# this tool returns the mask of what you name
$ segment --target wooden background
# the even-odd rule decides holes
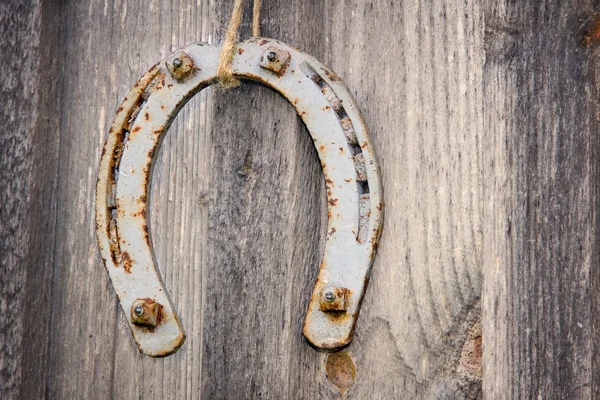
[[[179,352],[163,360],[139,355],[97,251],[93,200],[101,147],[119,101],[145,70],[176,49],[196,40],[221,43],[233,0],[4,1],[0,3],[0,268],[0,398],[96,398],[317,399],[600,398],[600,340],[599,199],[599,149],[598,54],[592,37],[585,46],[584,35],[595,23],[600,2],[588,0],[493,1],[263,0],[262,34],[293,44],[333,68],[354,94],[370,129],[382,171],[387,208],[383,237],[352,345],[338,359],[310,348],[301,336],[302,323],[322,252],[326,222],[324,181],[311,139],[290,105],[271,90],[251,82],[231,91],[210,87],[187,104],[173,125],[159,155],[153,181],[151,224],[158,263],[189,338]],[[248,38],[251,14],[248,1],[240,37]],[[354,367],[335,362],[350,358]]]

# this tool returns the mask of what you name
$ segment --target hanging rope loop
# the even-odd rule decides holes
[[[231,18],[230,20],[221,51],[219,64],[217,72],[218,79],[221,87],[226,88],[236,87],[240,85],[240,81],[233,75],[232,67],[233,59],[235,55],[238,38],[238,29],[243,17],[243,0],[235,0]],[[252,36],[256,37],[260,36],[260,18],[261,0],[254,0],[252,28]]]
[[[254,0],[253,13],[252,32],[252,36],[255,37],[260,37],[260,20],[261,4],[262,0]]]

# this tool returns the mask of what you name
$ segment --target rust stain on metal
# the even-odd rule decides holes
[[[328,69],[324,68],[322,68],[322,69],[327,77],[332,81],[341,81],[339,77],[332,71]]]
[[[318,302],[320,297],[322,293],[318,293],[317,291],[313,291],[311,295],[311,302]],[[322,271],[327,267],[327,263],[326,260],[322,260],[319,267],[319,270]],[[322,277],[320,273],[317,278],[317,285],[322,282]]]
[[[345,322],[350,319],[354,318],[354,314],[349,314],[343,311],[328,311],[327,314],[328,319],[334,323],[335,324],[341,324]],[[335,348],[339,346],[337,346],[332,347]]]
[[[183,81],[194,74],[197,69],[193,61],[188,54],[183,51],[179,51],[170,57],[166,62],[167,67],[173,78],[179,82]],[[165,84],[164,78],[162,84],[163,88]]]
[[[121,253],[121,264],[123,267],[126,273],[131,274],[132,263],[132,259],[127,251],[125,251]]]
[[[161,71],[156,74],[143,90],[142,97],[143,101],[146,101],[153,92],[156,91],[162,81],[163,82],[164,82],[165,73]]]
[[[370,240],[372,246],[372,250],[369,255],[369,258],[372,259],[374,258],[377,252],[379,244],[379,240],[381,235],[382,229],[381,225],[380,227],[376,228],[374,231],[373,235]]]
[[[149,235],[147,224],[144,223],[142,226],[142,230],[144,231],[144,238],[147,245],[148,246],[150,247],[152,245],[151,242]]]
[[[338,201],[338,199],[329,199],[328,202],[328,204],[332,207],[336,206]]]
[[[118,207],[118,206],[117,204],[116,215],[118,217],[120,217],[124,215],[125,213],[126,212],[122,209]]]
[[[377,242],[380,237],[382,229],[381,227],[378,227],[374,229],[374,233],[370,240],[371,240],[371,243],[374,244]]]
[[[145,207],[142,207],[139,211],[132,215],[135,216],[143,216],[141,217],[146,218],[147,212]]]
[[[325,287],[322,291],[320,297],[320,311],[328,312],[328,316],[335,319],[345,319],[349,315],[345,312],[348,307],[348,300],[352,293],[349,289],[336,287]]]
[[[160,324],[164,318],[163,306],[151,298],[145,298],[139,299],[133,302],[131,309],[131,317],[132,323],[138,326],[148,328],[152,330],[160,325]]]
[[[118,234],[115,219],[110,219],[108,226],[108,233],[110,249],[111,257],[114,265],[118,265],[118,261],[120,257],[120,250],[118,238]]]
[[[279,76],[284,75],[290,62],[291,57],[290,53],[286,51],[275,46],[269,46],[263,54],[260,61],[260,66],[273,72]]]
[[[148,162],[146,166],[146,168],[145,166],[142,173],[143,175],[144,183],[144,187],[147,187],[147,185],[150,180],[150,163]],[[140,199],[144,198],[145,200],[145,194],[143,194],[140,198]]]
[[[350,355],[345,350],[340,352],[332,353],[328,355],[326,363],[326,375],[329,381],[335,385],[340,391],[344,392],[350,388],[355,383],[357,374],[355,365]]]

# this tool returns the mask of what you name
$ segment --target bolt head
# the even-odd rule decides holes
[[[130,315],[131,317],[131,321],[134,325],[146,327],[156,327],[160,322],[159,314],[161,314],[162,306],[154,300],[150,298],[139,298],[134,301],[131,307]]]
[[[273,62],[277,60],[277,53],[276,53],[272,51],[268,53],[267,56],[268,61]]]
[[[260,61],[260,67],[271,71],[280,76],[284,74],[286,70],[289,65],[291,56],[285,49],[279,48],[275,46],[272,46],[266,49],[265,49],[261,56]]]
[[[166,61],[166,65],[172,77],[176,80],[181,82],[189,76],[193,74],[197,69],[192,59],[183,51],[179,51],[174,54]]]
[[[350,291],[346,288],[340,287],[330,286],[323,289],[320,295],[319,306],[320,310],[324,312],[345,312],[348,307],[348,299]]]

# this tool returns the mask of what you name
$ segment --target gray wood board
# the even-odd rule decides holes
[[[279,94],[249,82],[236,89],[208,88],[189,102],[173,124],[158,156],[153,180],[151,227],[157,260],[189,338],[179,352],[165,359],[150,359],[138,353],[96,248],[93,198],[101,147],[119,101],[144,71],[176,49],[196,40],[221,42],[233,1],[138,2],[130,0],[92,2],[64,0],[34,3],[27,9],[12,1],[0,7],[7,32],[0,40],[1,48],[27,59],[25,76],[9,56],[0,61],[18,87],[3,90],[15,99],[3,105],[2,188],[0,321],[2,398],[459,398],[598,397],[597,303],[590,300],[598,287],[596,226],[597,172],[592,160],[598,155],[595,52],[579,41],[599,5],[582,1],[567,5],[552,0],[537,6],[507,2],[441,2],[315,1],[263,2],[262,34],[293,44],[331,66],[354,94],[370,129],[382,170],[386,204],[386,224],[353,344],[345,352],[353,361],[356,377],[353,384],[351,367],[309,347],[300,332],[324,242],[326,203],[323,177],[309,135],[289,104]],[[240,36],[249,36],[251,5],[247,3]],[[483,326],[483,385],[480,377]]]
[[[18,7],[11,3],[0,3],[0,75],[2,82],[0,89],[0,124],[2,131],[0,135],[0,392],[12,397],[18,393],[21,375],[20,365],[22,357],[21,350],[23,327],[22,311],[26,292],[23,283],[26,277],[28,229],[24,219],[27,218],[31,196],[32,156],[32,139],[30,133],[35,124],[36,116],[35,111],[38,98],[36,91],[36,71],[38,60],[38,33],[36,23],[36,13],[40,10],[34,2]]]
[[[526,3],[508,2],[488,3],[486,14],[485,120],[488,143],[486,168],[494,168],[494,178],[486,187],[486,218],[484,308],[484,392],[491,398],[600,398],[600,386],[598,362],[598,255],[597,218],[598,196],[598,103],[596,55],[593,46],[587,48],[582,41],[586,31],[595,22],[600,3],[592,1],[561,2],[541,1],[534,7]]]
[[[149,66],[192,40],[220,41],[230,13],[230,3],[141,4],[128,2],[43,4],[40,17],[41,41],[48,44],[51,59],[59,63],[54,75],[39,66],[39,82],[55,81],[55,96],[47,96],[38,109],[33,181],[40,183],[32,207],[32,253],[43,260],[28,270],[24,323],[30,332],[24,337],[21,396],[58,398],[93,397],[319,398],[336,398],[344,391],[327,379],[327,355],[311,349],[301,337],[302,322],[322,251],[326,209],[323,177],[309,136],[290,106],[280,96],[254,83],[227,91],[211,88],[190,102],[177,118],[159,156],[153,183],[151,224],[158,262],[189,336],[186,345],[173,357],[157,360],[138,355],[97,253],[94,228],[93,194],[100,151],[111,117],[124,93]],[[452,392],[479,393],[478,372],[457,369],[463,345],[478,320],[481,283],[482,211],[481,137],[470,133],[482,131],[481,81],[483,61],[480,44],[481,16],[475,4],[467,3],[453,11],[441,4],[423,9],[417,6],[358,2],[345,4],[297,1],[283,7],[266,1],[263,7],[263,34],[296,45],[332,66],[356,96],[370,128],[379,155],[386,190],[387,224],[353,345],[346,350],[356,366],[356,383],[344,392],[347,397],[381,397],[416,397]],[[329,370],[332,380],[344,387],[343,371]],[[248,12],[240,34],[248,36]],[[46,310],[41,321],[33,317],[41,307]],[[386,46],[381,46],[381,32],[387,32]]]

